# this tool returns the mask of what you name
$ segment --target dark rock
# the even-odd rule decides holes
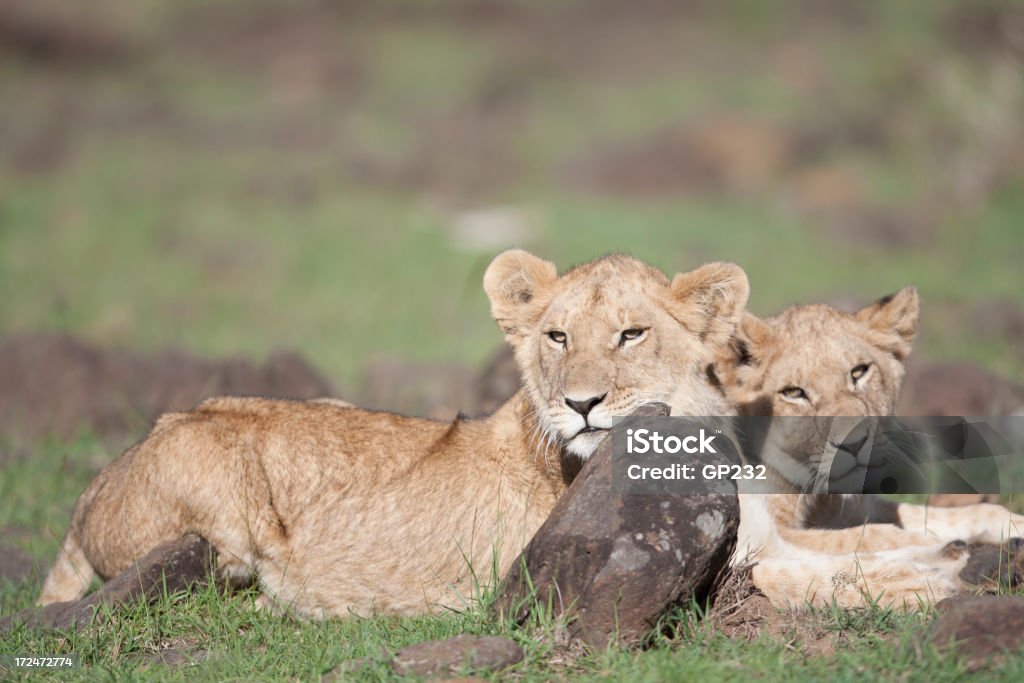
[[[460,635],[449,639],[419,643],[399,650],[392,661],[392,667],[398,674],[424,676],[443,676],[468,670],[477,671],[497,671],[518,663],[524,656],[520,647],[511,639],[493,636]]]
[[[570,637],[600,650],[614,640],[628,644],[637,643],[655,627],[660,617],[671,607],[703,600],[726,563],[734,545],[740,517],[735,493],[649,493],[632,496],[612,490],[613,438],[607,439],[595,452],[505,578],[494,608],[521,623],[528,618],[533,603],[552,604],[556,613],[567,617]],[[646,418],[668,415],[668,408],[661,403],[642,407],[627,425],[639,428]],[[712,456],[702,455],[702,462],[713,463]]]
[[[100,22],[53,3],[40,7],[41,3],[8,2],[0,4],[0,54],[8,52],[28,60],[59,64],[64,68],[119,61],[136,50],[127,36],[120,32],[113,31],[109,21]]]
[[[22,625],[35,629],[67,630],[74,625],[80,628],[88,625],[103,612],[103,608],[113,608],[142,600],[151,601],[164,592],[173,593],[207,582],[213,573],[215,563],[213,549],[205,539],[192,533],[175,541],[159,546],[140,559],[138,563],[107,582],[98,590],[78,601],[51,604],[41,608],[31,608],[0,620],[0,634]]]
[[[262,366],[243,358],[205,359],[174,350],[148,355],[128,351],[103,348],[63,334],[23,334],[0,340],[0,433],[35,438],[50,435],[72,437],[85,426],[104,436],[144,430],[145,425],[165,411],[190,409],[205,398],[218,395],[243,395],[303,399],[331,395],[331,385],[298,355],[288,352],[273,353]]]
[[[1024,409],[1024,387],[990,373],[971,363],[953,362],[949,363],[911,363],[908,368],[896,414],[916,416],[978,416],[1007,415]]]
[[[139,671],[144,671],[155,665],[162,665],[168,667],[192,666],[200,663],[209,658],[209,652],[205,650],[187,646],[185,647],[169,647],[155,652],[135,653],[124,658],[138,666]]]
[[[473,395],[474,371],[467,366],[454,363],[434,363],[407,361],[382,357],[371,360],[364,371],[359,392],[359,405],[371,409],[426,416],[434,419],[451,420],[460,412],[465,412],[474,402]]]
[[[0,542],[0,582],[6,580],[16,584],[35,573],[42,574],[32,557],[17,547]]]
[[[521,385],[520,371],[515,359],[514,352],[509,345],[504,345],[490,357],[476,382],[475,401],[477,413],[484,415],[492,413],[516,393]]]
[[[954,647],[970,670],[976,670],[987,665],[998,666],[1006,653],[1019,650],[1024,643],[1024,598],[1005,596],[950,597],[937,604],[940,615],[932,624],[927,633],[928,641],[941,648]]]
[[[1024,338],[1024,310],[1015,300],[1004,297],[999,297],[992,299],[987,299],[972,307],[968,319],[969,323],[974,334],[981,338],[989,338],[1002,339],[1011,343]]]

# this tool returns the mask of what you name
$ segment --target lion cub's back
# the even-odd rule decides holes
[[[428,420],[366,410],[334,402],[273,399],[250,397],[216,397],[204,401],[190,412],[168,413],[159,418],[147,441],[174,440],[177,448],[196,454],[206,453],[217,458],[248,460],[257,457],[267,468],[284,467],[329,476],[373,476],[387,478],[405,470],[423,454],[425,447],[445,433],[449,425]]]

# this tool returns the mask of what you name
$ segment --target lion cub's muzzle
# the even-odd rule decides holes
[[[569,410],[562,411],[562,418],[555,423],[566,442],[567,450],[585,459],[593,452],[604,437],[606,432],[611,429],[613,416],[606,402],[608,392],[594,393],[589,392],[582,394],[566,394],[563,399],[565,405]]]

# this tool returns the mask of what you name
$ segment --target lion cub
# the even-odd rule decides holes
[[[713,368],[723,390],[740,415],[805,416],[809,421],[772,422],[760,451],[761,462],[767,466],[773,491],[790,490],[793,494],[741,494],[741,521],[735,563],[754,558],[753,581],[776,605],[823,604],[835,600],[842,605],[861,605],[881,595],[884,603],[912,606],[960,591],[959,573],[967,560],[966,544],[954,541],[997,543],[1024,533],[1024,518],[996,505],[976,505],[960,508],[933,508],[889,501],[872,495],[800,494],[813,488],[812,474],[826,471],[830,477],[858,470],[870,451],[873,434],[841,434],[866,416],[889,416],[894,411],[918,319],[919,299],[916,290],[909,286],[850,315],[825,305],[794,306],[764,321],[747,312],[727,353],[717,359]],[[840,416],[816,436],[830,441],[825,449],[802,429],[814,416]],[[821,462],[823,452],[832,454],[830,462]]]
[[[644,402],[663,401],[677,414],[716,415],[728,410],[725,400],[708,381],[704,369],[731,338],[750,291],[744,271],[732,264],[713,263],[670,279],[649,265],[623,255],[607,256],[558,275],[554,264],[520,250],[500,253],[486,270],[483,282],[494,317],[515,351],[524,387],[489,418],[448,423],[363,410],[335,401],[300,402],[250,398],[214,398],[188,412],[162,415],[148,436],[102,470],[80,497],[56,561],[43,587],[40,604],[76,599],[84,593],[95,573],[106,579],[122,571],[152,548],[194,531],[216,548],[220,571],[233,579],[257,579],[263,605],[313,617],[376,613],[412,614],[463,606],[473,593],[473,578],[502,574],[543,522],[566,485],[562,457],[588,458],[611,427],[613,415],[625,415]]]

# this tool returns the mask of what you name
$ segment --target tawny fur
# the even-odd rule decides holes
[[[855,607],[880,599],[883,604],[913,607],[962,591],[959,574],[968,557],[964,546],[949,543],[960,540],[996,543],[1024,534],[1024,518],[994,504],[941,509],[897,503],[869,495],[801,495],[812,482],[803,477],[809,470],[829,471],[834,462],[813,463],[810,454],[820,454],[824,444],[809,442],[805,433],[790,433],[811,422],[808,418],[795,427],[772,426],[761,455],[768,467],[772,490],[793,490],[793,494],[741,494],[740,538],[734,562],[756,561],[752,579],[774,604],[786,607],[835,602]],[[890,416],[894,410],[918,318],[919,303],[916,290],[908,287],[851,315],[823,305],[795,306],[766,321],[746,313],[731,347],[715,364],[715,374],[739,414],[794,416],[847,416],[853,420],[831,420],[824,432],[848,429],[866,416]],[[833,458],[848,458],[852,466],[854,456],[832,449]],[[805,396],[786,396],[793,387],[801,389]],[[851,372],[866,365],[867,372]]]
[[[515,350],[526,387],[489,418],[446,423],[362,410],[338,400],[286,401],[251,398],[212,398],[189,412],[163,415],[146,438],[105,468],[80,497],[59,555],[43,587],[40,604],[79,598],[95,575],[113,577],[157,545],[193,531],[207,538],[217,551],[220,571],[237,580],[256,579],[262,589],[261,604],[313,617],[379,613],[414,614],[467,606],[478,583],[502,574],[539,527],[566,486],[562,458],[589,457],[603,435],[611,423],[612,416],[627,414],[645,401],[665,401],[679,414],[721,414],[728,405],[709,383],[703,369],[733,334],[747,298],[748,284],[742,270],[732,264],[711,264],[672,279],[633,258],[613,254],[558,276],[553,264],[517,249],[497,256],[483,278],[494,316]],[[601,397],[585,417],[566,402]]]

